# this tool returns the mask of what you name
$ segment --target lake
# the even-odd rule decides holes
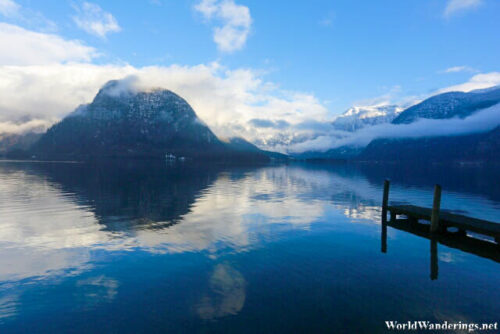
[[[134,333],[145,332],[178,333],[387,333],[385,321],[427,320],[433,322],[494,322],[500,320],[500,264],[494,260],[437,244],[437,262],[431,265],[431,246],[428,239],[389,227],[387,231],[386,252],[382,252],[381,213],[382,188],[385,177],[391,179],[390,201],[431,207],[434,183],[440,183],[443,188],[442,208],[493,221],[500,221],[500,171],[477,167],[322,164],[299,164],[238,167],[193,165],[186,163],[125,162],[102,164],[15,162],[0,162],[0,333]]]

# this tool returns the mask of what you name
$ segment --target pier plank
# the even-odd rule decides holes
[[[500,235],[500,224],[480,219],[469,217],[463,215],[450,213],[445,211],[440,211],[439,216],[440,224],[444,227],[455,227],[461,230],[465,230],[482,234],[498,238]],[[386,208],[393,215],[405,215],[411,219],[416,219],[431,220],[432,214],[432,209],[428,208],[411,205],[393,205]]]

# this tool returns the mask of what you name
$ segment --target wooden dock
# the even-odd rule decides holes
[[[495,238],[496,244],[500,244],[500,223],[497,223],[447,212],[440,209],[441,195],[441,188],[438,184],[435,187],[433,204],[433,208],[428,208],[411,205],[389,205],[389,187],[390,183],[387,179],[384,183],[384,189],[382,205],[382,222],[387,224],[387,211],[390,215],[391,223],[396,222],[398,215],[403,215],[407,217],[409,222],[416,223],[420,220],[425,220],[431,222],[429,229],[430,233],[445,233],[450,226],[458,229],[458,234],[466,235],[467,231]]]

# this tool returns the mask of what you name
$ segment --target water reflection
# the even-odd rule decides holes
[[[209,282],[209,291],[203,295],[200,302],[197,307],[197,312],[201,319],[213,319],[236,314],[243,308],[245,301],[245,287],[246,283],[244,277],[236,270],[227,264],[218,264],[211,275]]]
[[[81,298],[80,304],[84,305],[85,308],[93,308],[96,304],[104,302],[110,302],[114,299],[117,294],[117,290],[119,285],[118,281],[112,278],[108,277],[104,275],[99,275],[101,276],[97,276],[79,280],[76,282],[76,286],[79,292],[76,296],[77,300]]]
[[[380,216],[380,181],[384,176],[379,168],[343,166],[278,166],[259,168],[223,168],[219,166],[167,166],[163,164],[136,163],[87,166],[83,164],[27,164],[1,163],[0,171],[0,281],[18,280],[29,277],[42,277],[47,274],[75,272],[92,267],[90,249],[123,250],[140,248],[154,253],[169,253],[207,251],[214,256],[226,250],[243,250],[249,247],[256,247],[274,229],[308,229],[312,223],[322,221],[326,211],[334,208],[354,222],[377,224]],[[462,199],[466,195],[449,192],[443,196],[443,208],[448,203],[455,207],[457,201],[466,212],[468,208],[482,207],[481,214],[491,216],[499,213],[498,203],[487,198],[495,192],[485,188],[483,197],[468,195],[466,203]],[[428,200],[428,191],[425,187],[409,189],[407,184],[394,182],[390,198],[403,198],[417,205]]]
[[[406,171],[411,175],[404,179],[402,170],[388,168],[339,165],[302,165],[228,168],[220,166],[171,165],[134,162],[102,165],[13,163],[0,163],[0,322],[17,316],[29,291],[35,287],[55,286],[70,279],[71,302],[79,309],[90,310],[111,305],[119,299],[131,271],[144,269],[142,262],[133,258],[145,254],[155,258],[174,259],[178,256],[192,256],[186,260],[174,260],[164,267],[153,266],[135,283],[146,284],[157,271],[163,273],[161,280],[179,273],[163,272],[171,265],[176,271],[192,263],[206,271],[187,274],[184,279],[200,278],[190,286],[208,286],[189,297],[189,311],[204,320],[224,318],[244,312],[250,300],[247,288],[252,277],[248,273],[248,261],[236,264],[223,260],[229,256],[259,251],[307,232],[324,229],[335,234],[327,234],[330,239],[320,241],[321,248],[308,244],[301,249],[286,246],[286,259],[300,263],[297,267],[273,260],[273,250],[266,253],[272,268],[286,268],[287,279],[299,281],[309,275],[308,284],[322,277],[318,285],[329,287],[326,282],[335,282],[338,287],[331,290],[341,297],[343,290],[334,290],[355,282],[378,281],[378,273],[367,259],[373,260],[378,246],[382,179],[392,177],[391,199],[427,206],[432,188],[414,181],[420,177],[417,171]],[[485,219],[495,220],[500,211],[500,198],[496,190],[467,185],[456,175],[442,183],[444,191],[442,206],[477,212]],[[457,258],[457,252],[438,250],[437,243],[499,261],[498,257],[471,245],[456,247],[449,240],[439,239],[430,242],[431,278],[438,277],[438,260]],[[109,258],[115,256],[133,260],[120,275]],[[381,251],[388,252],[388,239],[397,237],[383,225]],[[482,177],[489,178],[492,174],[479,171],[471,177],[479,184],[484,184]],[[435,182],[446,174],[427,170],[427,177]],[[367,241],[374,232],[374,248]],[[350,271],[335,272],[339,267],[349,267]],[[317,258],[325,260],[319,264],[314,262]],[[327,278],[325,269],[332,272]]]
[[[441,256],[438,253],[438,243],[442,244],[453,249],[455,249],[500,263],[500,253],[498,244],[490,240],[481,239],[458,232],[450,232],[439,234],[434,234],[430,233],[428,224],[424,224],[407,219],[400,219],[389,221],[382,219],[381,228],[381,253],[387,253],[387,227],[389,227],[415,235],[430,240],[430,279],[434,280],[438,279],[438,272],[439,270],[438,259],[444,262],[452,262],[453,259],[450,253],[446,253]]]

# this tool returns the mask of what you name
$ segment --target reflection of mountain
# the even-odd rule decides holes
[[[215,180],[220,170],[214,165],[196,169],[195,173],[189,166],[182,164],[167,166],[163,163],[158,163],[132,161],[124,164],[113,163],[92,165],[84,164],[35,164],[31,165],[31,171],[46,178],[62,187],[62,192],[75,194],[79,204],[91,206],[94,213],[100,224],[105,226],[105,230],[123,232],[136,229],[157,229],[178,222],[181,216],[187,214],[196,197]]]
[[[313,224],[330,224],[343,215],[347,221],[379,224],[380,215],[381,188],[384,177],[392,178],[391,199],[429,206],[434,182],[441,183],[444,191],[442,207],[446,209],[460,209],[477,214],[479,218],[492,220],[498,213],[499,190],[490,181],[495,174],[484,169],[414,168],[343,164],[337,165],[315,164],[276,166],[254,169],[235,168],[225,169],[179,165],[175,166],[134,164],[129,166],[68,164],[2,163],[0,167],[0,245],[9,245],[0,249],[0,281],[86,270],[93,257],[91,249],[122,250],[137,248],[145,251],[174,253],[193,252],[205,252],[215,257],[231,252],[256,247],[270,238],[279,238],[281,232],[296,229],[310,229]],[[330,215],[333,210],[341,215],[334,219]]]

